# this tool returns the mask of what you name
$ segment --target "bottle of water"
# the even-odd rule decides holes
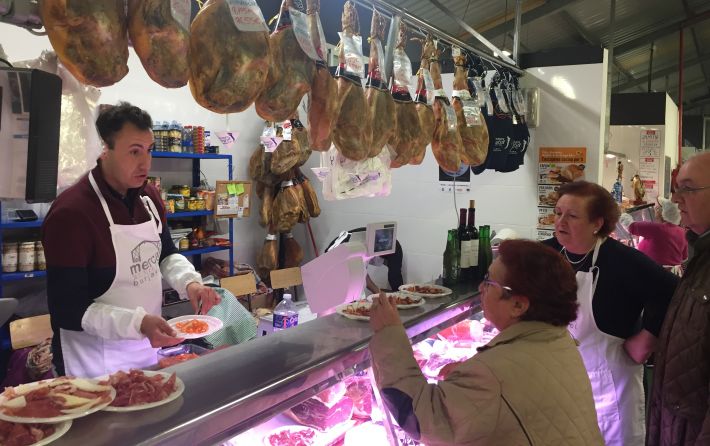
[[[273,315],[273,330],[277,331],[296,326],[298,323],[298,312],[290,294],[283,294],[283,300],[275,307]]]

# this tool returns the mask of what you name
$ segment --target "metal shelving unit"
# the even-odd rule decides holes
[[[196,187],[200,185],[200,160],[226,160],[228,164],[228,179],[232,180],[233,163],[231,154],[211,154],[183,153],[155,151],[151,153],[153,158],[172,159],[183,159],[192,161],[192,185]],[[230,275],[234,274],[233,252],[234,238],[233,220],[229,218],[229,234],[230,246],[217,246],[181,251],[183,255],[192,257],[194,265],[199,269],[201,265],[200,255],[228,250],[229,254]],[[29,271],[31,272],[0,273],[0,297],[4,297],[2,283],[22,280],[46,277],[46,271]],[[0,223],[0,253],[2,252],[3,236],[6,230],[39,229],[43,223],[42,219],[32,221],[26,222],[12,222]],[[214,216],[214,211],[189,211],[172,213],[165,215],[169,220],[187,218],[197,219],[208,216]],[[2,205],[0,201],[0,215],[2,211]]]

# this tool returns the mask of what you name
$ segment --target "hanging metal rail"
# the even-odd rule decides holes
[[[377,7],[379,11],[389,18],[398,15],[404,21],[416,29],[422,32],[426,31],[438,38],[472,53],[494,65],[506,68],[519,74],[524,74],[524,71],[512,64],[488,54],[466,43],[438,28],[413,15],[405,10],[382,0],[351,0],[356,4],[369,9],[373,7]],[[502,57],[505,57],[502,52],[486,40],[487,46]],[[481,35],[475,32],[476,37]],[[470,26],[466,25],[467,31]]]

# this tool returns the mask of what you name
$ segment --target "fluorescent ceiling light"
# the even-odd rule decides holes
[[[507,50],[503,49],[505,50],[502,50],[502,54],[506,56],[506,57],[510,57],[511,56],[511,52]]]

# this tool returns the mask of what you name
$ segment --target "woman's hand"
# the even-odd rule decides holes
[[[387,296],[385,292],[381,292],[377,298],[373,299],[370,311],[370,325],[373,331],[377,332],[388,326],[401,324],[401,320],[396,306]]]
[[[221,298],[212,287],[206,286],[197,282],[191,282],[187,287],[187,292],[188,296],[196,315],[199,310],[201,314],[207,314],[210,309],[221,302]]]
[[[632,360],[639,364],[644,364],[654,351],[656,346],[657,340],[656,336],[644,329],[640,331],[640,332],[626,340],[623,345],[626,352]]]

